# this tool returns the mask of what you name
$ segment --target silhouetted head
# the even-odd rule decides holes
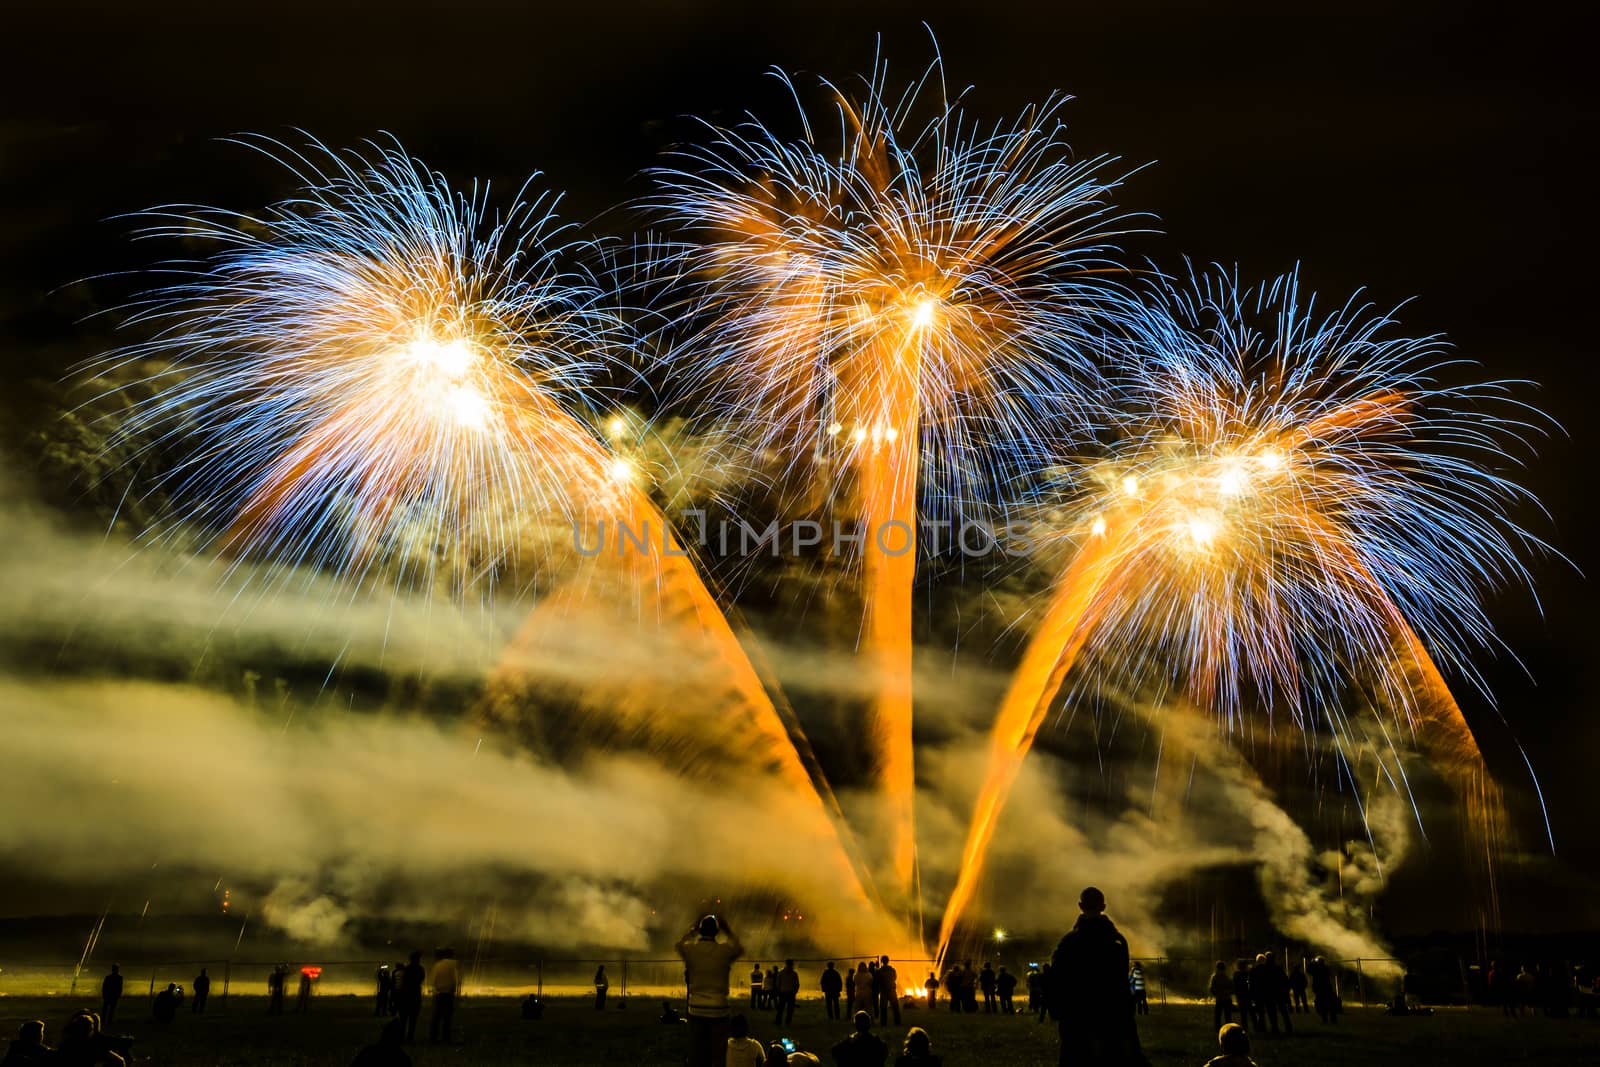
[[[872,1017],[867,1011],[857,1011],[854,1017],[854,1022],[855,1030],[860,1033],[867,1033],[871,1031],[873,1022]]]
[[[1248,1034],[1241,1025],[1233,1023],[1227,1023],[1220,1029],[1218,1038],[1221,1051],[1226,1055],[1248,1055],[1250,1050],[1250,1042]]]
[[[1220,973],[1226,971],[1226,963],[1220,960],[1216,962],[1216,971]]]
[[[736,1014],[730,1019],[729,1030],[730,1037],[737,1039],[743,1039],[749,1037],[749,1021],[743,1014]]]
[[[30,1020],[22,1024],[19,1028],[16,1039],[17,1044],[22,1047],[31,1047],[43,1045],[46,1025],[40,1020]]]
[[[864,962],[860,962],[857,969],[858,973],[867,971],[867,964]]]
[[[931,1041],[926,1031],[919,1027],[912,1027],[906,1034],[903,1050],[904,1054],[914,1056],[925,1057],[931,1055]]]
[[[791,958],[785,960],[785,967],[788,969],[792,969],[794,965],[794,960]]]
[[[880,964],[885,966],[889,964],[889,958],[886,954],[880,957]]]
[[[202,976],[206,976],[207,972],[206,968],[202,967],[200,974]]]
[[[834,961],[828,961],[826,966],[828,970],[835,970],[835,965]]]
[[[422,952],[419,950],[415,950],[409,954],[409,959],[412,964],[420,963],[422,956]]]
[[[1090,886],[1082,890],[1078,901],[1080,910],[1086,914],[1094,915],[1103,913],[1106,908],[1106,901],[1103,892],[1096,887]]]
[[[63,1027],[62,1034],[64,1044],[71,1044],[90,1040],[94,1037],[97,1031],[95,1020],[91,1014],[83,1012],[73,1016]]]
[[[167,992],[171,993],[175,993],[178,991],[178,987],[176,983],[169,983],[167,988]]]
[[[715,938],[720,929],[720,924],[716,916],[708,914],[699,921],[697,929],[702,938],[710,939]]]
[[[111,967],[111,974],[117,974],[120,972],[119,965],[113,964]]]

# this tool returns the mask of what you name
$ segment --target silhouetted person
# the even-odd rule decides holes
[[[763,1067],[768,1057],[766,1049],[760,1041],[749,1036],[749,1022],[744,1014],[736,1014],[731,1017],[729,1024],[729,1035],[726,1042],[725,1061],[727,1067]]]
[[[88,1011],[79,1011],[63,1026],[61,1045],[56,1049],[54,1058],[49,1061],[52,1067],[125,1067],[126,1060],[102,1031],[100,1020]]]
[[[901,1022],[900,997],[897,972],[890,962],[888,956],[884,955],[880,959],[875,976],[875,987],[879,1008],[879,1023],[887,1026],[891,1013],[894,1025],[899,1026]]]
[[[1256,997],[1258,1011],[1264,1014],[1270,1030],[1275,1034],[1279,1032],[1278,1023],[1281,1017],[1284,1033],[1293,1033],[1290,1005],[1290,990],[1288,977],[1272,954],[1262,954],[1252,972],[1252,983],[1257,986]]]
[[[431,976],[433,1003],[430,1019],[430,1042],[451,1042],[454,1010],[459,984],[459,971],[453,948],[443,948],[436,951],[436,960]]]
[[[402,1046],[404,1038],[404,1025],[400,1019],[390,1019],[382,1028],[377,1042],[361,1049],[352,1063],[352,1067],[410,1067],[412,1061]]]
[[[778,968],[775,963],[768,966],[763,979],[761,1002],[761,1007],[767,1009],[772,1008],[777,995],[777,978]]]
[[[209,994],[211,982],[206,969],[203,968],[193,981],[193,999],[191,1009],[192,1013],[203,1013]]]
[[[1233,1011],[1232,993],[1233,985],[1224,961],[1217,961],[1215,969],[1211,977],[1208,989],[1214,1005],[1214,1026],[1220,1031],[1224,1023],[1232,1023]]]
[[[1145,978],[1141,963],[1135,962],[1132,966],[1129,976],[1130,991],[1133,997],[1136,1014],[1149,1014],[1147,990]]]
[[[884,1067],[888,1057],[888,1046],[872,1032],[873,1020],[867,1011],[858,1011],[854,1017],[854,1030],[851,1035],[833,1046],[831,1052],[837,1067]]]
[[[779,971],[775,980],[775,1006],[776,1012],[775,1025],[782,1027],[792,1023],[797,995],[800,987],[800,980],[792,959],[787,959],[783,969]]]
[[[1309,1009],[1307,999],[1307,990],[1309,982],[1303,963],[1297,963],[1288,974],[1288,980],[1291,996],[1291,1004],[1294,1011],[1298,1013],[1307,1013]]]
[[[926,1031],[918,1027],[912,1027],[907,1033],[901,1054],[896,1058],[894,1067],[942,1067],[942,1059],[931,1052],[931,1040]]]
[[[155,1022],[163,1024],[170,1024],[175,1020],[181,1001],[181,993],[175,983],[170,983],[167,987],[156,995],[152,1004],[152,1016]]]
[[[1232,987],[1235,1004],[1238,1010],[1240,1025],[1245,1026],[1254,1026],[1252,1003],[1253,991],[1247,962],[1243,958],[1236,960],[1232,980]]]
[[[1037,985],[1038,995],[1037,1000],[1033,1005],[1039,1023],[1043,1023],[1049,1018],[1052,1007],[1051,984],[1053,979],[1051,964],[1045,963],[1039,971]],[[1034,988],[1030,981],[1030,991]]]
[[[932,1011],[936,1005],[940,982],[936,974],[931,970],[924,984],[926,1009]]]
[[[996,987],[999,999],[999,1010],[1005,1014],[1014,1014],[1014,993],[1017,983],[1017,978],[1002,965],[995,979]]]
[[[840,1019],[840,997],[844,984],[844,979],[836,969],[834,961],[829,961],[819,980],[819,985],[824,997],[825,1005],[825,1017],[829,1020]]]
[[[421,962],[421,951],[413,951],[409,957],[409,962],[402,968],[396,981],[398,989],[398,1013],[403,1025],[403,1040],[407,1042],[414,1041],[421,1010],[423,990],[426,979],[426,972]]]
[[[964,963],[961,972],[961,982],[963,1010],[969,1013],[976,1013],[978,1009],[977,1001],[978,989],[978,980],[970,959]]]
[[[878,981],[878,962],[875,958],[868,961],[868,1004],[867,1009],[875,1020],[878,1016],[880,993]]]
[[[268,1011],[269,1015],[283,1015],[287,968],[281,965],[275,967],[269,975],[269,1000]]]
[[[389,1014],[396,1017],[400,1016],[400,994],[403,977],[406,966],[406,962],[402,960],[395,963],[391,969],[390,978],[390,989],[388,1007]]]
[[[521,1015],[524,1020],[536,1021],[542,1018],[544,1007],[542,1000],[535,994],[528,994],[521,1003]]]
[[[376,995],[375,1014],[379,1016],[390,1014],[390,1002],[394,987],[394,974],[388,965],[381,965],[375,973]]]
[[[1229,1023],[1220,1028],[1218,1038],[1221,1054],[1208,1061],[1205,1067],[1256,1067],[1255,1062],[1249,1057],[1250,1045],[1249,1037],[1245,1029],[1237,1024]]]
[[[18,1029],[16,1038],[11,1041],[0,1067],[39,1067],[52,1061],[55,1051],[45,1044],[45,1025],[41,1020],[25,1021]]]
[[[992,1014],[997,1013],[998,1008],[996,992],[997,988],[995,973],[990,963],[986,961],[983,966],[978,976],[979,986],[983,996],[985,1014]]]
[[[1105,896],[1095,887],[1086,887],[1079,896],[1080,915],[1071,931],[1062,938],[1052,958],[1051,993],[1059,1026],[1062,1066],[1143,1064],[1128,981],[1129,957],[1128,943],[1105,913]]]
[[[678,943],[676,948],[685,965],[689,1035],[688,1067],[720,1067],[725,1056],[729,1022],[729,980],[732,963],[743,953],[743,946],[726,921],[707,914]],[[724,943],[717,940],[719,932],[727,935]]]
[[[609,981],[606,975],[604,965],[600,965],[594,977],[595,999],[595,1009],[602,1012],[605,1008],[609,987]]]
[[[754,965],[750,978],[750,1008],[755,1009],[762,1007],[764,983],[764,974],[759,963]]]
[[[1308,974],[1312,990],[1313,1005],[1320,1019],[1326,1023],[1336,1023],[1340,1006],[1331,968],[1321,957],[1315,957],[1308,968]]]
[[[658,1019],[658,1023],[665,1024],[677,1024],[685,1021],[683,1017],[678,1013],[672,1003],[664,1000],[662,1003],[662,1012]]]
[[[109,1024],[114,1020],[117,1007],[123,992],[123,978],[120,973],[119,965],[113,964],[109,973],[102,981],[102,1008],[100,1016],[104,1024]]]
[[[307,968],[302,968],[298,985],[296,1010],[297,1014],[308,1012],[313,992],[313,976]]]
[[[861,962],[853,973],[851,1006],[855,1012],[865,1011],[870,1015],[874,1014],[873,1007],[872,983],[874,979],[875,971],[869,969],[867,963]]]

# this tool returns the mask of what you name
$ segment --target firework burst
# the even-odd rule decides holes
[[[701,326],[676,355],[680,396],[693,398],[707,422],[727,432],[752,470],[777,469],[778,481],[805,501],[822,501],[860,521],[864,619],[859,642],[876,679],[871,736],[890,810],[892,864],[907,893],[913,880],[910,624],[919,519],[988,501],[1051,438],[1080,427],[1099,319],[1120,304],[1107,280],[1116,228],[1106,200],[1115,183],[1106,159],[1076,160],[1064,138],[1059,97],[1008,122],[980,128],[945,97],[937,62],[908,91],[893,97],[883,65],[855,91],[824,82],[828,119],[807,116],[795,83],[780,75],[799,107],[798,136],[788,137],[754,121],[733,129],[711,127],[708,145],[683,150],[673,167],[657,172],[659,215],[687,239],[676,266],[689,284],[686,313]]]
[[[1399,336],[1390,317],[1353,301],[1322,313],[1292,275],[1251,290],[1220,270],[1158,287],[1118,382],[1118,440],[1104,457],[1074,465],[1066,489],[1048,506],[1070,554],[996,720],[991,757],[940,942],[946,945],[972,893],[998,813],[1032,740],[1076,663],[1092,664],[1095,683],[1130,692],[1174,690],[1237,730],[1242,708],[1282,711],[1302,730],[1327,729],[1342,752],[1349,728],[1342,708],[1355,702],[1385,709],[1446,761],[1447,774],[1482,781],[1482,758],[1434,659],[1481,686],[1471,655],[1496,645],[1482,602],[1489,588],[1529,581],[1520,558],[1543,547],[1512,518],[1530,498],[1504,471],[1539,418],[1512,398],[1514,383],[1447,384],[1462,371],[1438,338]]]
[[[591,246],[575,238],[553,213],[556,197],[525,186],[501,213],[493,212],[487,184],[461,195],[394,144],[371,144],[366,154],[337,152],[314,143],[301,153],[267,140],[248,142],[291,170],[300,191],[258,215],[241,217],[221,209],[185,206],[153,211],[143,235],[205,246],[205,257],[166,265],[179,279],[136,304],[132,320],[155,330],[152,339],[113,354],[94,368],[101,373],[138,374],[153,389],[121,432],[159,446],[181,435],[187,458],[172,467],[164,483],[185,510],[181,520],[214,530],[214,544],[231,554],[332,571],[351,581],[386,573],[398,584],[489,588],[530,539],[527,523],[569,512],[607,479],[607,454],[590,433],[587,395],[603,362],[614,323],[600,285],[578,265]]]

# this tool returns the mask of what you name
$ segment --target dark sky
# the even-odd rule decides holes
[[[1551,519],[1527,518],[1572,560],[1536,566],[1543,616],[1527,595],[1503,596],[1493,609],[1516,663],[1485,664],[1507,720],[1540,772],[1564,862],[1600,875],[1593,777],[1600,745],[1590,603],[1593,426],[1596,101],[1589,30],[1521,5],[1477,12],[1459,4],[1407,15],[1276,16],[1277,4],[928,2],[920,3],[482,3],[45,2],[9,2],[0,13],[0,332],[8,381],[56,377],[67,359],[94,347],[73,320],[89,306],[71,280],[140,261],[112,216],[163,201],[195,200],[248,208],[283,190],[264,162],[216,139],[242,130],[281,134],[300,126],[336,146],[385,129],[453,177],[515,181],[541,168],[581,219],[645,188],[634,175],[686,128],[684,113],[731,117],[747,107],[780,108],[767,66],[845,76],[869,65],[878,32],[895,68],[909,77],[931,54],[922,18],[937,31],[952,87],[971,84],[970,110],[995,118],[1058,89],[1078,97],[1066,113],[1081,153],[1110,152],[1146,168],[1127,185],[1123,205],[1159,215],[1166,238],[1142,247],[1172,266],[1179,255],[1238,263],[1253,277],[1303,264],[1309,282],[1337,297],[1361,285],[1382,305],[1416,296],[1404,319],[1415,332],[1443,331],[1492,372],[1540,382],[1535,398],[1566,430],[1546,442],[1527,478],[1549,506]],[[1479,700],[1467,708],[1503,778],[1527,780],[1508,731]]]

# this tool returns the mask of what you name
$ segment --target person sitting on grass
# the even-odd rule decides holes
[[[352,1063],[352,1067],[411,1067],[411,1057],[403,1050],[404,1024],[398,1018],[389,1020],[381,1029],[378,1041],[361,1049]]]
[[[729,1036],[727,1040],[726,1067],[763,1067],[767,1058],[764,1047],[760,1041],[749,1036],[749,1022],[744,1014],[736,1014],[731,1019],[729,1025]]]
[[[169,983],[168,987],[155,997],[152,1007],[152,1016],[157,1023],[170,1024],[175,1020],[178,1008],[181,1003],[182,995],[176,983]]]
[[[1257,1067],[1250,1055],[1250,1040],[1248,1034],[1242,1026],[1229,1022],[1220,1029],[1218,1037],[1221,1054],[1208,1061],[1205,1067]]]
[[[912,1027],[907,1033],[901,1055],[896,1058],[894,1067],[942,1067],[942,1059],[931,1052],[931,1040],[926,1031],[919,1027]]]
[[[837,1067],[884,1067],[888,1057],[888,1046],[872,1032],[873,1018],[867,1011],[858,1011],[854,1017],[855,1030],[851,1035],[838,1043],[831,1050]]]
[[[767,1050],[766,1067],[823,1067],[822,1060],[814,1053],[797,1049],[791,1050],[780,1041],[774,1041]]]
[[[31,1067],[52,1062],[54,1055],[54,1050],[44,1043],[45,1025],[42,1021],[33,1020],[24,1023],[20,1026],[16,1037],[10,1044],[2,1062],[3,1067]]]
[[[672,1024],[684,1022],[683,1017],[677,1013],[673,1005],[670,1001],[664,1000],[662,1003],[662,1012],[657,1022],[664,1024]]]

